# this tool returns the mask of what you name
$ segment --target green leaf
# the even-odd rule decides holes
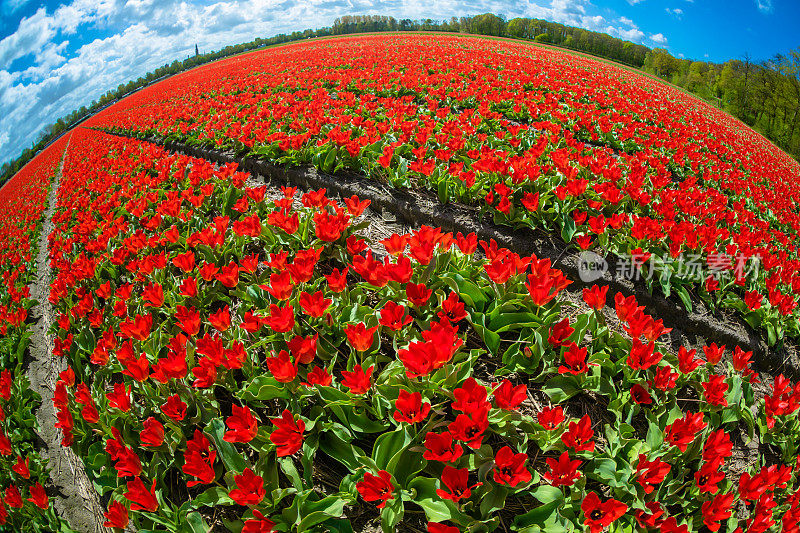
[[[448,188],[448,184],[446,179],[441,179],[438,184],[437,190],[438,194],[439,201],[443,204],[448,203],[449,199]]]
[[[354,533],[352,526],[351,521],[346,519],[335,519],[331,518],[326,525],[332,532],[341,533]]]
[[[622,460],[618,462],[609,457],[601,457],[594,459],[593,464],[589,463],[591,467],[586,469],[587,476],[598,480],[613,488],[625,491],[629,490],[631,470],[630,466]]]
[[[763,318],[762,313],[758,311],[752,311],[747,313],[743,315],[743,318],[752,328],[757,330],[763,322]]]
[[[444,273],[441,277],[452,289],[459,293],[459,295],[466,304],[477,311],[482,312],[485,310],[488,299],[485,293],[475,284],[456,273]]]
[[[770,322],[766,323],[767,339],[769,346],[774,346],[777,341],[777,332],[775,326]]]
[[[543,503],[549,503],[553,501],[563,501],[564,497],[561,489],[550,485],[542,484],[537,487],[531,492],[531,496]]]
[[[508,495],[508,488],[502,486],[497,487],[490,487],[489,491],[481,499],[480,507],[481,515],[484,517],[489,517],[493,512],[504,508],[506,496]]]
[[[278,398],[288,398],[289,393],[287,388],[273,377],[264,375],[260,375],[255,377],[252,381],[244,386],[243,390],[237,392],[236,396],[246,401],[261,401],[272,400]]]
[[[207,506],[212,507],[233,504],[233,500],[229,497],[227,490],[221,487],[211,487],[199,495],[190,502],[189,509],[195,509],[202,506]]]
[[[478,323],[474,322],[472,323],[477,333],[480,335],[489,351],[494,355],[497,355],[500,345],[500,335]]]
[[[668,269],[664,269],[659,277],[659,281],[663,292],[665,297],[669,297],[671,293],[671,273],[672,271]]]
[[[522,329],[526,327],[536,328],[540,326],[539,320],[533,312],[518,312],[516,313],[502,313],[497,318],[490,320],[489,328],[496,333],[501,333],[508,330]]]
[[[576,231],[576,226],[574,220],[570,214],[566,214],[563,226],[562,225],[561,236],[564,242],[567,243],[571,242],[572,238]]]
[[[375,433],[382,432],[387,428],[387,424],[371,419],[363,409],[358,410],[355,406],[357,399],[333,387],[319,386],[315,388],[325,402],[325,408],[331,410],[334,414],[348,430],[364,433]]]
[[[587,313],[584,313],[579,315],[577,319],[571,326],[574,330],[572,334],[566,339],[568,340],[580,344],[584,338],[586,330],[589,324],[591,314]]]
[[[335,164],[338,151],[336,147],[332,147],[325,158],[322,168],[323,172],[329,172],[333,169]]]
[[[307,499],[300,505],[300,515],[302,518],[297,528],[298,533],[310,530],[311,528],[332,518],[340,518],[343,513],[344,505],[350,502],[350,495],[339,493],[327,497],[317,501],[311,501]]]
[[[676,292],[679,297],[683,303],[688,312],[692,312],[693,306],[692,308],[691,298],[687,290],[684,286],[680,286],[676,288]]]
[[[543,388],[543,392],[545,392],[554,404],[559,404],[582,391],[578,385],[576,377],[571,375],[558,375],[549,379]]]
[[[240,456],[231,443],[224,441],[225,426],[221,419],[217,418],[212,420],[206,427],[206,431],[211,439],[214,443],[219,455],[227,469],[237,472],[243,472],[247,466],[243,458]]]
[[[246,287],[246,294],[255,305],[259,308],[264,309],[268,308],[270,302],[266,291],[262,289],[256,284],[251,284]]]
[[[294,460],[290,457],[283,457],[278,459],[281,469],[290,481],[297,491],[302,491],[306,488],[302,479],[294,463]]]
[[[532,492],[532,496],[544,504],[524,514],[517,516],[513,523],[514,528],[519,529],[534,526],[542,526],[557,514],[558,508],[564,504],[564,497],[560,489],[549,485],[541,485]]]
[[[354,471],[361,466],[360,457],[364,456],[364,452],[360,448],[353,446],[350,442],[351,438],[344,427],[339,424],[334,424],[331,428],[325,431],[320,434],[319,444],[320,448],[324,453],[337,460],[347,467],[350,471]]]
[[[384,533],[391,533],[403,517],[404,513],[404,507],[403,500],[399,498],[395,498],[388,501],[381,512],[381,528]]]
[[[78,335],[77,342],[78,347],[82,350],[87,352],[91,352],[95,350],[96,340],[93,333],[91,328],[87,327]],[[20,343],[26,345],[28,343]]]
[[[439,522],[453,519],[453,514],[450,508],[445,501],[436,494],[436,481],[428,477],[420,476],[412,480],[409,484],[409,489],[416,490],[416,496],[412,500],[424,510],[428,521]]]
[[[652,451],[653,450],[660,448],[663,443],[663,432],[658,425],[650,421],[646,437],[646,443]]]
[[[207,533],[212,530],[206,523],[202,517],[198,512],[192,512],[186,516],[187,522],[191,529],[195,533]]]
[[[395,456],[403,451],[411,441],[411,437],[406,429],[402,426],[395,431],[380,435],[376,441],[373,449],[372,458],[380,469],[392,472],[388,470],[390,463]]]
[[[389,464],[387,471],[392,472],[400,486],[405,486],[409,478],[415,475],[425,468],[427,462],[419,452],[413,452],[408,449],[404,449],[393,457]]]

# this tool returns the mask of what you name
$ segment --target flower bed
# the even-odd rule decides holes
[[[313,165],[325,171],[354,170],[401,187],[419,187],[433,191],[444,201],[481,202],[497,221],[517,227],[538,227],[558,234],[577,248],[615,254],[641,264],[629,272],[667,295],[676,294],[689,308],[694,294],[712,306],[735,310],[773,346],[785,336],[800,336],[797,319],[798,266],[796,234],[800,224],[796,211],[799,164],[741,123],[690,96],[645,77],[603,63],[548,49],[475,38],[392,35],[342,38],[289,45],[213,63],[141,91],[90,120],[89,125],[113,131],[223,148],[289,165]]]
[[[31,335],[29,311],[35,303],[32,299],[29,287],[36,277],[35,259],[41,227],[41,217],[47,205],[48,191],[64,152],[67,141],[65,137],[49,147],[35,158],[0,189],[0,272],[2,279],[0,286],[0,396],[0,508],[0,530],[20,531],[23,527],[54,531],[60,530],[60,520],[56,517],[44,488],[48,480],[47,466],[39,453],[36,420],[34,413],[42,399],[31,389],[24,371],[29,362],[28,351]]]
[[[797,495],[800,388],[779,376],[769,390],[760,386],[745,351],[714,346],[671,353],[657,340],[666,332],[659,319],[645,315],[634,299],[608,294],[603,286],[585,290],[579,307],[561,297],[570,282],[547,262],[426,226],[370,244],[364,239],[366,201],[329,199],[324,191],[268,190],[231,166],[217,168],[203,160],[170,154],[154,145],[79,129],[75,132],[64,166],[51,249],[56,276],[51,293],[58,325],[55,355],[70,362],[57,387],[58,425],[108,501],[107,526],[170,531],[352,531],[361,516],[379,518],[383,530],[490,531],[500,528],[526,532],[648,528],[664,531],[763,530],[781,523],[790,532],[800,512]],[[755,456],[747,458],[747,442],[761,446]]]

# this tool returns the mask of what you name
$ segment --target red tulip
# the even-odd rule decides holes
[[[550,482],[554,486],[572,486],[577,479],[581,477],[581,473],[577,470],[581,464],[581,460],[570,460],[568,451],[563,451],[558,460],[551,458],[546,458],[546,464],[550,467],[550,471],[543,474],[543,478]]]
[[[266,494],[263,478],[253,473],[250,468],[246,468],[241,475],[235,475],[234,478],[237,488],[230,491],[229,496],[239,505],[258,505],[264,498]]]
[[[448,465],[446,465],[441,476],[441,483],[447,490],[437,488],[436,493],[442,498],[451,500],[456,503],[463,499],[468,499],[471,495],[471,490],[476,487],[482,484],[481,482],[471,485],[468,484],[468,480],[469,472],[466,468],[462,469],[456,469]]]
[[[125,498],[132,502],[131,510],[141,510],[149,512],[155,512],[158,507],[158,503],[156,499],[155,492],[156,481],[154,479],[149,491],[139,476],[131,481],[127,482],[127,492],[124,494]]]
[[[423,403],[419,392],[410,393],[404,389],[400,389],[398,400],[394,401],[396,410],[393,414],[394,419],[399,422],[405,422],[411,424],[423,421],[427,416],[430,411],[431,407],[430,403]]]
[[[223,439],[227,442],[250,442],[256,435],[258,431],[258,423],[248,406],[239,406],[234,404],[232,407],[232,415],[226,419],[226,424],[231,430],[225,433]]]
[[[370,366],[366,371],[362,369],[361,365],[356,365],[352,372],[346,371],[342,371],[342,384],[350,389],[350,392],[354,394],[364,394],[371,388],[371,377],[375,366]]]
[[[144,421],[143,426],[143,430],[139,433],[140,441],[143,446],[154,447],[158,447],[163,443],[164,437],[164,427],[158,420],[151,416]]]
[[[387,501],[394,498],[394,487],[390,481],[391,476],[386,470],[380,470],[376,476],[368,472],[366,472],[362,481],[356,483],[356,487],[360,495],[367,501],[379,501],[377,508],[381,509],[385,506]]]
[[[261,512],[256,509],[253,509],[253,514],[254,518],[245,521],[242,531],[242,533],[270,533],[274,531],[275,523],[264,516]]]
[[[602,503],[595,492],[589,492],[582,502],[581,506],[584,516],[584,524],[590,528],[591,533],[599,533],[623,515],[624,515],[629,506],[612,498]]]
[[[281,417],[271,419],[271,421],[277,428],[270,434],[270,439],[277,447],[277,453],[278,457],[282,457],[294,454],[302,447],[303,435],[305,428],[305,422],[299,418],[296,422],[290,410],[284,410]]]
[[[357,351],[366,351],[371,347],[374,341],[374,334],[378,327],[377,326],[367,329],[363,322],[357,323],[359,324],[345,326],[344,331],[351,346]]]
[[[42,485],[38,481],[32,486],[30,488],[30,498],[26,501],[29,501],[33,503],[37,506],[42,509],[47,509],[49,505],[49,500],[47,495]]]
[[[161,406],[163,413],[174,420],[179,421],[185,418],[187,411],[187,405],[181,399],[179,395],[175,394],[167,398],[167,402]]]
[[[124,529],[126,528],[129,522],[128,510],[122,503],[115,501],[111,501],[107,510],[104,514],[106,520],[103,524],[104,527]]]
[[[514,487],[521,483],[528,483],[532,477],[530,471],[524,466],[527,459],[527,454],[523,453],[515,453],[509,446],[505,446],[499,450],[495,456],[495,464],[493,477],[495,482],[508,485]]]
[[[30,462],[30,457],[28,457],[23,461],[22,457],[18,456],[17,462],[12,468],[13,471],[18,474],[25,479],[30,479],[30,472],[29,468]]]
[[[495,388],[493,394],[496,407],[501,409],[510,410],[517,410],[522,402],[527,398],[527,386],[523,384],[515,386],[508,380],[504,379],[500,385],[494,384]]]

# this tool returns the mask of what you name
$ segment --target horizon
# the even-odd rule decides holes
[[[674,57],[719,63],[749,55],[755,62],[800,47],[800,3],[783,0],[739,0],[734,7],[725,9],[722,0],[574,0],[545,0],[516,3],[495,0],[487,3],[449,1],[428,6],[418,2],[350,2],[318,0],[313,2],[258,0],[226,2],[202,1],[188,2],[144,0],[75,0],[69,3],[4,0],[0,4],[0,156],[0,164],[11,161],[38,139],[43,128],[82,106],[88,106],[102,95],[161,66],[194,54],[196,44],[201,53],[280,34],[332,26],[334,19],[346,15],[387,15],[396,19],[437,20],[488,13],[505,16],[507,21],[518,17],[542,19],[604,33],[652,48],[666,48]],[[706,38],[697,40],[696,35],[705,32]],[[715,24],[707,23],[716,16]]]

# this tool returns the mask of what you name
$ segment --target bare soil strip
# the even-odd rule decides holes
[[[461,204],[441,204],[435,196],[424,191],[398,189],[354,173],[325,174],[308,167],[287,168],[249,157],[240,157],[233,153],[196,147],[155,137],[141,139],[161,146],[170,151],[204,159],[218,164],[237,163],[240,169],[249,173],[257,179],[277,184],[289,184],[312,189],[325,188],[331,193],[344,197],[355,195],[371,201],[371,208],[408,226],[433,225],[452,232],[475,233],[483,240],[494,239],[501,246],[507,247],[520,254],[534,254],[538,257],[551,259],[553,266],[562,270],[574,283],[567,289],[575,293],[596,283],[609,285],[612,295],[617,292],[634,296],[647,313],[662,319],[666,327],[672,328],[670,343],[675,350],[682,345],[695,348],[714,342],[725,345],[730,349],[737,345],[753,352],[757,371],[800,378],[800,351],[797,343],[789,339],[770,348],[762,336],[732,312],[711,311],[700,299],[692,295],[692,311],[687,311],[681,301],[674,295],[668,298],[657,292],[650,293],[643,280],[631,280],[621,274],[625,269],[618,268],[619,258],[610,255],[605,257],[609,268],[599,280],[583,283],[579,276],[579,254],[556,237],[541,230],[518,230],[481,220],[477,208]]]
[[[67,366],[65,360],[54,358],[52,354],[54,336],[48,333],[54,319],[52,305],[49,301],[50,287],[52,280],[49,254],[48,239],[54,228],[52,220],[55,211],[57,195],[63,163],[63,158],[48,197],[48,205],[39,239],[36,260],[37,279],[30,287],[32,296],[38,303],[31,309],[34,322],[31,326],[30,361],[27,372],[31,388],[41,396],[42,402],[36,413],[39,429],[39,435],[46,445],[39,452],[47,459],[50,470],[50,478],[58,493],[52,499],[56,513],[63,518],[79,533],[97,533],[111,531],[102,526],[104,520],[103,509],[98,496],[86,474],[83,463],[72,450],[61,445],[62,432],[55,427],[56,416],[52,400],[58,375]]]

